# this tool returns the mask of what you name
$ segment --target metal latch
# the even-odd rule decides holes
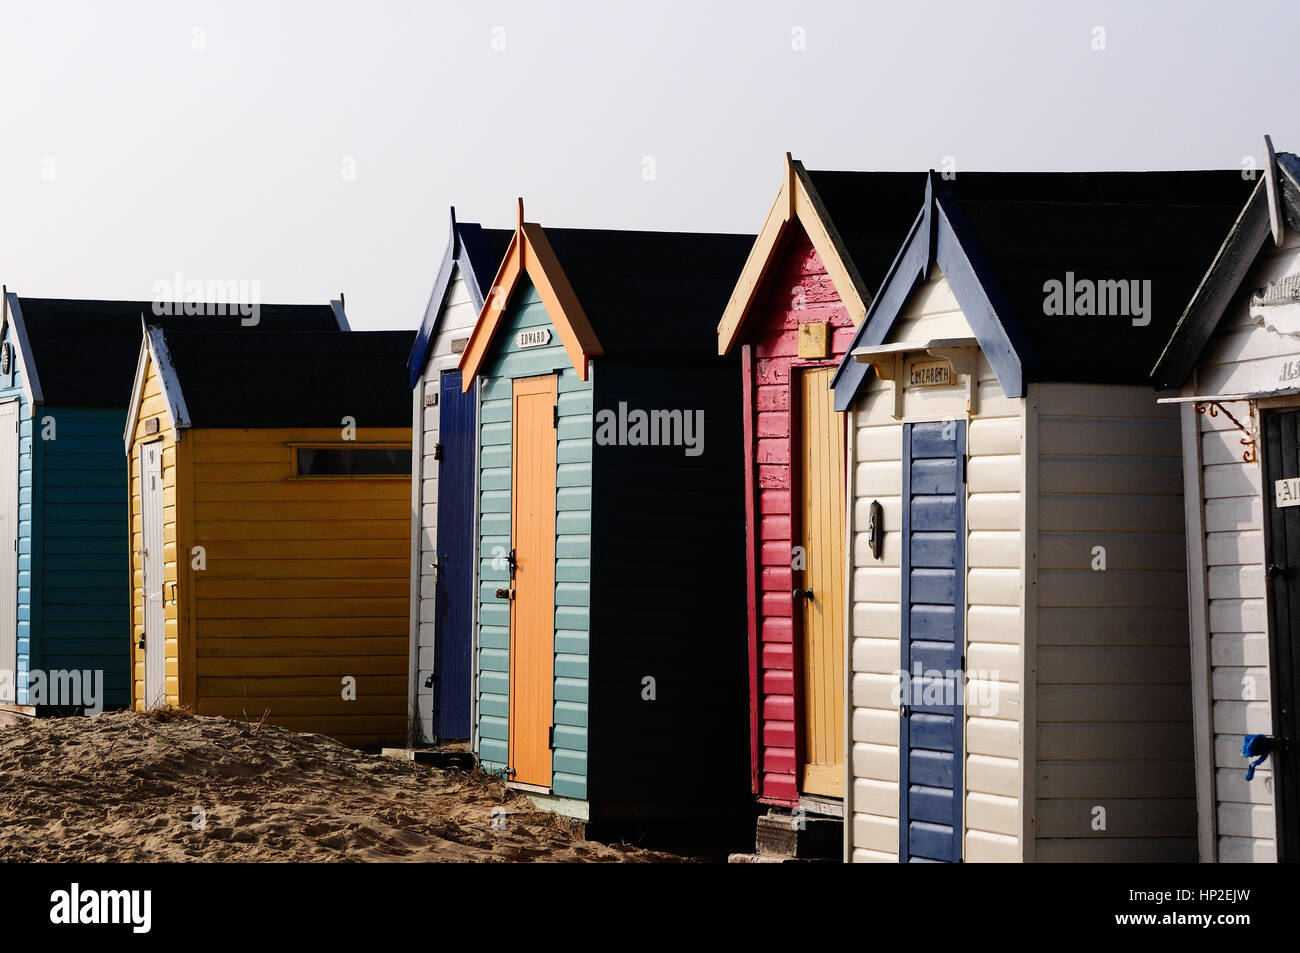
[[[495,592],[496,598],[501,599],[513,600],[514,596],[514,590],[511,588],[498,588]]]

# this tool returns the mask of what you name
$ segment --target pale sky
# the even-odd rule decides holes
[[[1299,2],[947,2],[560,0],[524,2],[161,2],[81,3],[6,0],[0,12],[0,280],[19,295],[150,299],[159,280],[255,282],[262,302],[322,302],[344,290],[354,328],[414,328],[446,246],[448,205],[464,220],[510,228],[519,194],[529,219],[551,226],[756,231],[776,193],[785,150],[813,169],[936,169],[951,155],[958,171],[1238,168],[1269,132],[1278,149],[1300,152]]]

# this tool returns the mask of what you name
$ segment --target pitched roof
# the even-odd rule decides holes
[[[924,195],[925,173],[887,172],[809,171],[787,154],[784,180],[766,220],[737,279],[717,327],[717,350],[726,354],[736,344],[746,320],[761,291],[769,269],[779,255],[791,223],[800,225],[809,237],[853,322],[861,321]]]
[[[172,419],[185,419],[194,428],[342,427],[343,417],[354,417],[357,427],[409,427],[411,419],[410,389],[405,386],[403,368],[415,333],[408,331],[355,331],[345,334],[298,331],[249,333],[180,330],[171,328],[152,333],[153,341],[161,341],[172,371],[163,375],[179,393],[168,392],[168,403],[186,410]]]
[[[1023,395],[1025,381],[1058,381],[1146,384],[1150,368],[1251,186],[1237,171],[1131,173],[960,173],[953,182],[930,176],[925,203],[851,347],[882,344],[916,283],[938,263],[1009,397]],[[1046,303],[1049,282],[1072,282],[1141,282],[1133,288],[1149,288],[1142,315],[1087,316],[1049,313]],[[846,408],[868,369],[849,356],[836,372],[836,407]]]
[[[607,356],[690,354],[706,358],[714,354],[714,326],[753,241],[753,236],[740,234],[553,228],[544,231]]]
[[[1290,228],[1300,230],[1300,158],[1290,153],[1277,153],[1275,160],[1255,184],[1172,332],[1151,373],[1157,388],[1179,387],[1186,381],[1218,325],[1229,303],[1236,294],[1273,228],[1274,211],[1270,209],[1274,192],[1284,223]],[[1270,183],[1276,184],[1276,190],[1269,190]]]
[[[243,328],[241,315],[185,315],[183,304],[170,305],[162,316],[155,313],[155,302],[20,297],[10,292],[9,309],[16,328],[22,328],[24,369],[38,382],[39,392],[32,397],[45,403],[78,406],[124,407],[129,403],[142,335],[142,320],[152,326],[169,327]],[[337,301],[332,305],[258,305],[257,334],[267,330],[340,331],[342,307]]]
[[[423,370],[436,336],[452,280],[458,267],[476,309],[481,309],[497,269],[506,253],[513,231],[506,229],[486,229],[475,223],[457,221],[454,206],[450,211],[450,233],[448,243],[407,362],[410,386],[414,387]]]
[[[484,306],[460,361],[464,388],[468,389],[489,352],[509,300],[522,278],[533,283],[579,376],[586,380],[588,359],[601,354],[648,359],[669,356],[710,357],[714,352],[714,326],[752,242],[752,235],[559,228],[543,230],[538,224],[520,221],[496,280],[496,297]]]

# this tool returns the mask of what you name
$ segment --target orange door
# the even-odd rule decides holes
[[[553,722],[554,631],[555,605],[556,433],[553,417],[557,399],[557,383],[554,375],[513,381],[513,433],[511,497],[511,542],[514,555],[510,625],[509,773],[513,781],[550,788],[552,779],[550,732]]]
[[[799,496],[795,511],[799,518],[804,571],[794,573],[796,591],[794,613],[801,624],[802,640],[804,751],[801,790],[809,794],[843,797],[844,693],[845,452],[842,415],[834,411],[829,386],[834,368],[820,368],[799,372],[798,451],[795,473]]]

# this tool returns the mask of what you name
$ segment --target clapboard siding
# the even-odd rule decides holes
[[[397,744],[406,737],[407,693],[407,646],[393,635],[402,633],[409,613],[409,555],[396,550],[408,541],[408,485],[404,477],[297,478],[293,443],[339,443],[339,429],[307,429],[197,429],[185,435],[198,462],[237,458],[254,465],[233,469],[213,463],[194,466],[191,492],[193,523],[190,545],[204,547],[206,568],[193,569],[187,547],[183,574],[193,594],[192,636],[195,642],[197,711],[201,714],[259,718],[290,728],[322,732],[353,745]],[[406,428],[371,428],[357,431],[356,441],[406,443],[411,435]],[[388,556],[359,556],[353,543],[385,541],[395,544]],[[355,699],[342,697],[346,678],[355,679]],[[278,555],[289,543],[297,544],[294,559]]]
[[[412,556],[418,560],[411,601],[412,607],[411,635],[415,645],[415,670],[410,684],[414,697],[412,707],[417,715],[418,741],[435,738],[432,707],[433,689],[423,687],[434,667],[434,646],[437,582],[435,568],[437,534],[438,462],[433,456],[439,440],[441,405],[426,405],[425,396],[438,394],[441,371],[456,369],[461,352],[453,349],[453,342],[467,339],[478,315],[460,269],[457,265],[447,293],[428,360],[414,390],[414,424],[423,431],[420,443],[421,460],[413,462],[412,487],[412,512],[417,550]]]
[[[1021,616],[1023,442],[1020,401],[1007,399],[982,354],[978,367],[979,414],[968,421],[966,661],[964,855],[968,861],[1019,860],[1019,841]],[[899,637],[901,585],[900,562],[902,423],[893,418],[893,386],[872,378],[854,405],[852,585],[850,644],[852,675],[850,782],[852,786],[851,858],[856,861],[894,861],[898,858],[899,754],[898,676],[901,660]],[[887,343],[972,335],[946,280],[935,268],[933,277],[915,290]],[[964,385],[908,388],[904,395],[904,420],[967,419]],[[879,500],[884,511],[885,540],[881,560],[872,558],[866,532],[870,503]]]
[[[11,321],[5,327],[3,340],[11,349],[16,358],[11,362],[11,374],[0,379],[0,400],[15,400],[19,403],[18,506],[17,545],[18,551],[16,578],[2,583],[15,589],[16,635],[16,670],[12,677],[14,694],[3,699],[26,705],[30,703],[28,695],[28,677],[33,668],[32,651],[33,616],[39,613],[39,607],[33,607],[32,588],[33,571],[39,565],[40,551],[33,538],[33,508],[32,504],[34,467],[32,437],[32,409],[23,389],[23,371],[18,357],[19,352]]]
[[[1148,388],[1038,382],[1030,391],[1038,406],[1038,551],[1037,748],[1036,855],[1040,860],[1195,859],[1195,811],[1181,476],[1177,410],[1157,404]],[[1106,775],[1120,770],[1132,782],[1117,788]],[[1136,613],[1156,626],[1134,625]],[[1135,430],[1153,439],[1134,440]],[[1062,435],[1086,436],[1077,443]],[[1068,633],[1058,625],[1068,617]]]
[[[186,604],[188,589],[178,577],[177,568],[178,519],[177,514],[178,463],[182,455],[189,456],[189,443],[179,444],[175,439],[159,379],[153,364],[149,360],[141,393],[136,428],[129,456],[130,518],[130,557],[132,616],[131,632],[132,684],[132,705],[138,709],[144,709],[144,650],[139,644],[144,633],[143,538],[141,511],[142,492],[141,471],[141,446],[154,439],[162,442],[161,466],[163,487],[164,594],[163,603],[165,636],[164,648],[165,698],[168,705],[193,704],[193,697],[186,691],[183,695],[179,674],[183,648],[180,641],[179,607]],[[152,435],[146,431],[150,419],[158,420],[157,432]],[[192,642],[183,647],[189,650]]]
[[[124,409],[46,407],[41,408],[35,426],[39,465],[36,493],[37,498],[40,568],[35,589],[40,605],[36,663],[47,672],[62,670],[103,671],[103,705],[128,705],[129,634],[127,512],[122,499],[127,476],[121,437],[127,416]]]
[[[800,323],[829,322],[832,362],[842,358],[854,332],[854,324],[820,258],[803,228],[792,222],[756,301],[748,338],[753,345],[754,444],[748,451],[756,481],[755,517],[757,521],[758,603],[755,607],[758,647],[757,698],[750,702],[758,707],[758,794],[762,802],[790,806],[798,803],[796,699],[792,577],[793,530],[791,488],[791,368],[830,363],[799,360],[797,337]]]
[[[1199,453],[1188,452],[1188,460],[1201,467],[1206,607],[1209,643],[1205,670],[1195,676],[1208,683],[1213,773],[1202,775],[1202,783],[1212,787],[1217,833],[1217,859],[1222,862],[1274,862],[1277,858],[1271,760],[1263,762],[1251,783],[1244,780],[1246,761],[1241,754],[1244,733],[1272,733],[1267,603],[1264,570],[1263,502],[1260,463],[1243,461],[1243,434],[1224,413],[1213,415],[1194,414]],[[1191,389],[1196,395],[1259,390],[1258,383],[1276,381],[1283,363],[1300,359],[1300,338],[1274,333],[1249,317],[1249,296],[1269,282],[1300,269],[1300,238],[1290,229],[1282,248],[1267,241],[1201,355]],[[1259,421],[1249,401],[1226,402],[1222,407],[1255,432]]]
[[[479,530],[478,755],[485,768],[504,772],[508,761],[509,655],[509,605],[495,596],[496,589],[508,585],[509,575],[505,557],[511,547],[511,439],[513,378],[556,373],[558,410],[557,461],[554,738],[552,793],[581,800],[587,797],[591,526],[592,410],[592,373],[586,382],[580,381],[534,287],[525,277],[512,295],[509,308],[497,332],[494,352],[480,375],[479,456]],[[518,330],[551,327],[550,343],[521,350],[513,342]]]

